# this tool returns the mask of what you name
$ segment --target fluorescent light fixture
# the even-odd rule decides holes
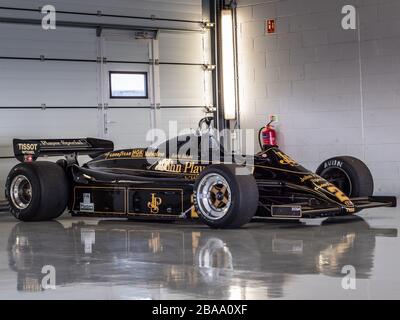
[[[234,51],[233,18],[231,10],[222,10],[221,23],[221,27],[222,35],[221,33],[222,45],[222,61],[223,83],[223,98],[224,116],[226,120],[234,120],[236,117],[236,104],[235,81],[235,74]]]

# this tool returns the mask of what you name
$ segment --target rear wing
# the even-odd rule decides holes
[[[105,153],[110,152],[114,150],[114,145],[112,141],[92,138],[80,138],[76,139],[51,139],[29,140],[14,139],[13,142],[14,153],[17,160],[21,162],[26,162],[35,161],[38,157],[47,156],[51,156],[78,155],[88,155],[93,158]]]

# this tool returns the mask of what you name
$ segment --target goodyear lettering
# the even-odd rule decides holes
[[[131,157],[132,152],[120,151],[118,152],[111,152],[108,156],[108,158],[118,158]]]
[[[134,158],[138,159],[147,158],[160,158],[164,156],[164,154],[156,151],[146,151],[143,149],[134,149],[132,150],[126,150],[111,152],[106,154],[107,159],[129,158]]]

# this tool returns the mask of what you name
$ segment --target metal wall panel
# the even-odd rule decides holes
[[[196,127],[199,120],[204,114],[201,108],[186,107],[211,105],[211,73],[204,72],[201,64],[209,62],[210,52],[207,32],[160,32],[157,41],[136,39],[134,31],[103,30],[102,37],[96,37],[95,29],[74,28],[57,26],[56,30],[45,31],[39,26],[0,23],[0,82],[0,157],[12,155],[11,138],[33,138],[80,137],[93,136],[109,138],[115,142],[116,148],[128,148],[134,146],[148,146],[151,142],[146,140],[147,132],[154,126],[167,130],[170,121],[178,121],[178,130]],[[5,6],[36,9],[41,5],[54,4],[57,10],[95,13],[100,10],[104,14],[116,14],[148,17],[153,16],[164,19],[202,20],[202,0],[119,0],[111,2],[104,0],[88,0],[84,2],[75,0],[26,1],[22,0],[4,1],[0,5]],[[149,99],[109,99],[109,71],[149,71]],[[201,29],[201,24],[172,21],[146,20],[118,17],[104,17],[76,15],[57,13],[57,18],[61,21],[95,22],[175,28],[188,28]],[[39,12],[0,10],[0,17],[41,19],[43,15]],[[16,162],[12,159],[0,159],[0,198],[3,198],[3,185],[8,171]],[[150,57],[160,60],[161,65],[151,66],[148,62]],[[101,55],[108,60],[103,64],[96,62]],[[16,58],[39,58],[43,55],[44,61],[21,59]],[[152,86],[155,78],[154,85],[161,90],[159,96]],[[96,109],[102,102],[106,103],[105,109]],[[161,109],[148,107],[161,103]],[[157,45],[156,56],[150,49]],[[45,110],[25,108],[30,107],[41,108],[45,104]],[[182,108],[162,108],[164,106],[178,106]],[[113,63],[109,61],[123,61],[126,63]],[[77,62],[62,60],[88,60]],[[105,121],[108,126],[104,132]],[[144,64],[131,63],[140,61]]]
[[[97,56],[96,31],[91,29],[57,27],[56,30],[44,31],[40,26],[12,24],[0,24],[0,56],[25,57],[39,57],[43,55],[47,58],[70,59],[86,59],[95,60]]]
[[[108,60],[125,61],[136,61],[149,62],[149,40],[145,39],[137,39],[135,31],[104,30],[102,35],[105,41],[104,51],[104,55]]]
[[[113,0],[112,2],[108,0],[87,0],[83,1],[79,0],[2,0],[2,6],[7,6],[27,8],[36,8],[49,4],[53,5],[59,10],[67,10],[83,12],[96,12],[100,9],[103,13],[124,15],[145,16],[149,17],[152,15],[159,17],[166,18],[192,20],[201,20],[202,16],[202,0]]]
[[[185,130],[196,129],[198,125],[199,120],[204,117],[204,113],[202,109],[183,109],[178,108],[176,109],[162,109],[158,112],[160,112],[160,117],[162,121],[158,127],[166,132],[167,136],[172,135],[170,138],[173,138],[174,135],[173,130],[170,130],[169,125],[173,125],[173,128],[177,128],[177,133],[179,134]]]
[[[195,63],[200,64],[204,64],[209,60],[208,55],[204,53],[203,46],[203,39],[204,35],[201,33],[174,33],[162,32],[159,36],[160,57],[160,61],[165,62]]]
[[[161,106],[205,106],[206,102],[206,96],[204,78],[204,70],[199,66],[187,66],[165,65],[160,65],[161,89]]]
[[[141,109],[116,109],[110,108],[108,113],[110,121],[109,128],[109,134],[108,138],[115,142],[115,149],[138,147],[145,147],[150,145],[150,141],[146,141],[146,136],[151,126],[150,121],[150,111]]]
[[[66,106],[70,107],[87,106],[95,106],[98,104],[97,73],[97,65],[94,63],[79,63],[45,61],[47,62],[30,61],[0,60],[0,108],[13,106],[20,107],[34,106],[39,107],[44,103],[48,106]]]
[[[93,136],[97,136],[98,127],[97,125],[98,113],[96,109],[91,110],[79,109],[75,110],[53,109],[48,109],[43,111],[39,110],[0,110],[1,115],[0,120],[0,146],[8,146],[10,151],[12,138],[58,138],[67,137],[72,138]]]

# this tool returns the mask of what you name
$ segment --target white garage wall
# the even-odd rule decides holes
[[[201,66],[186,66],[162,65],[160,68],[160,77],[162,85],[161,88],[161,104],[167,106],[205,106],[205,95],[204,72]]]
[[[91,62],[32,61],[0,59],[0,200],[4,195],[4,185],[6,176],[16,160],[1,158],[12,155],[11,138],[41,138],[101,136],[114,140],[117,148],[136,146],[147,146],[146,133],[154,124],[151,118],[156,118],[158,127],[167,128],[169,120],[177,120],[179,128],[193,127],[204,114],[201,108],[184,109],[188,106],[209,106],[212,99],[210,74],[204,72],[201,65],[157,65],[160,81],[160,96],[155,99],[125,100],[109,99],[108,71],[147,71],[151,80],[151,69],[148,64],[103,63],[103,76],[100,78],[100,64]],[[0,56],[25,57],[38,57],[43,54],[46,58],[67,59],[97,59],[101,42],[104,57],[108,60],[131,61],[148,61],[150,53],[150,40],[135,39],[133,32],[105,30],[101,39],[97,38],[95,30],[59,27],[54,31],[43,31],[39,26],[0,24]],[[73,1],[69,0],[35,1],[2,1],[2,6],[33,8],[52,3],[59,10],[96,13],[99,9],[106,14],[117,14],[191,20],[202,20],[202,1],[160,0],[135,1],[131,0],[103,1]],[[209,62],[209,46],[204,43],[209,40],[207,33],[191,32],[179,32],[169,33],[164,31],[159,34],[157,42],[161,62],[204,64]],[[160,27],[186,27],[194,25],[171,22],[145,21],[144,20],[57,14],[57,18],[64,21],[75,21],[113,23]],[[27,18],[41,18],[42,14],[0,10],[0,17]],[[103,133],[103,112],[93,108],[102,102],[102,92],[107,105],[108,134]],[[152,102],[182,108],[148,109]],[[20,107],[39,107],[45,103],[47,110],[14,109]],[[68,109],[51,109],[51,107],[68,107]],[[94,109],[83,109],[74,107],[89,107]],[[150,95],[154,91],[150,85]]]
[[[64,11],[89,12],[95,13],[99,10],[104,13],[111,14],[143,16],[149,17],[152,15],[162,18],[193,20],[202,20],[202,4],[201,0],[114,0],[112,1],[106,0],[22,0],[1,0],[2,6],[18,7],[23,8],[36,8],[50,4],[55,6],[57,10]],[[84,21],[89,21],[87,17]]]
[[[42,63],[35,61],[16,61],[4,60],[0,62],[0,85],[2,90],[1,94],[0,107],[28,106],[39,106],[43,103],[53,107],[66,106],[70,107],[91,106],[96,106],[98,97],[97,86],[97,68],[96,64],[75,63],[67,62],[48,62]]]
[[[69,62],[49,61],[44,62],[20,60],[0,60],[0,82],[1,92],[0,107],[19,106],[39,106],[43,103],[53,106],[96,106],[98,95],[97,88],[97,65],[78,62],[73,63]],[[51,32],[44,32],[40,26],[33,26],[9,24],[0,24],[0,56],[10,57],[33,57],[38,58],[42,55],[48,58],[69,59],[96,59],[97,53],[95,30],[68,28],[58,28]]]
[[[148,64],[111,63],[107,63],[102,66],[104,71],[103,80],[104,102],[108,104],[107,119],[109,123],[107,126],[108,132],[104,137],[113,141],[116,149],[128,148],[134,146],[147,146],[146,134],[151,128],[151,114],[153,111],[149,109],[132,109],[132,107],[141,107],[148,108],[151,103],[150,98],[146,99],[110,99],[109,94],[110,87],[109,78],[109,72],[113,71],[134,72],[147,72],[149,79],[151,78],[150,68]],[[149,47],[151,40],[143,39],[135,39],[135,31],[107,30],[103,30],[102,37],[103,55],[110,61],[138,61],[145,62],[149,60]]]
[[[167,134],[167,138],[171,138],[175,136],[174,129],[170,129],[170,125],[177,129],[177,134],[185,134],[185,130],[197,129],[199,120],[204,117],[204,112],[200,109],[185,109],[178,108],[174,109],[160,109],[160,117],[163,121],[157,126],[161,129]]]
[[[43,29],[39,26],[9,24],[1,24],[0,42],[1,40],[0,53],[1,56],[7,56],[26,57],[32,56],[37,57],[43,55],[49,58],[54,57],[60,58],[91,59],[97,55],[96,46],[95,30],[76,28],[64,28],[60,27],[50,32],[43,32]]]
[[[240,91],[242,127],[257,128],[263,125],[270,114],[280,115],[279,140],[282,148],[314,171],[318,164],[329,157],[344,154],[356,156],[366,161],[374,176],[376,194],[400,194],[400,128],[398,124],[400,117],[400,26],[400,1],[386,0],[283,0],[279,1],[251,0],[239,0],[238,19],[239,23]],[[360,19],[360,42],[357,31],[341,29],[341,7],[348,4],[357,6]],[[276,35],[264,35],[264,19],[277,18]]]
[[[145,140],[147,133],[151,127],[150,118],[150,111],[146,109],[140,109],[136,110],[132,109],[117,109],[109,108],[109,118],[111,122],[109,125],[109,134],[107,138],[113,141],[115,145],[115,149],[120,149],[136,147],[144,147],[149,146],[150,142]]]
[[[19,110],[0,110],[0,199],[4,198],[4,186],[7,175],[10,170],[17,162],[13,159],[1,159],[2,156],[8,156],[13,154],[12,143],[12,138],[40,138],[44,137],[48,138],[73,137],[86,137],[95,136],[98,129],[96,120],[98,115],[97,110],[89,110],[81,109],[67,112],[62,109],[44,110],[46,111],[21,109]]]
[[[38,61],[0,59],[0,158],[12,156],[12,138],[43,138],[99,136],[99,115],[97,109],[51,109],[41,110],[28,108],[37,108],[44,104],[50,107],[92,107],[98,105],[98,67],[93,63],[49,61],[42,62]],[[0,57],[38,57],[43,54],[47,58],[70,59],[95,59],[97,55],[95,31],[75,28],[58,28],[52,32],[44,32],[39,26],[0,24]],[[0,198],[4,198],[4,187],[6,176],[10,169],[16,162],[12,159],[0,159]]]

